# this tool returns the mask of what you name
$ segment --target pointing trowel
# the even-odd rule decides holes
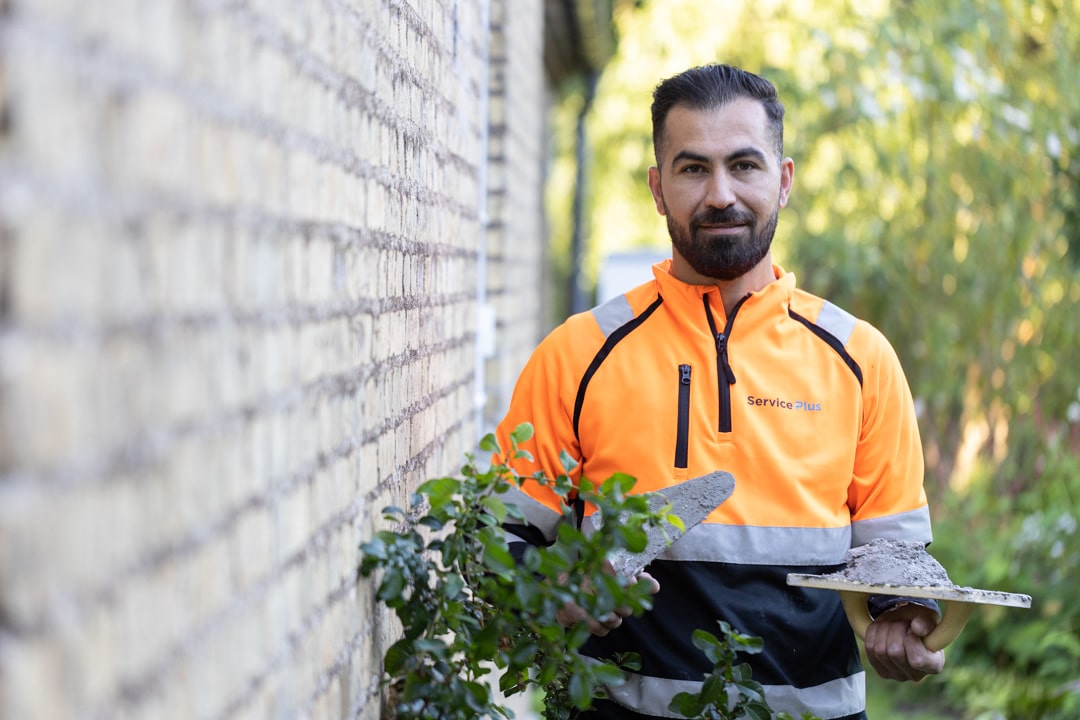
[[[631,578],[637,575],[651,562],[694,527],[699,524],[714,510],[729,498],[733,492],[735,484],[734,475],[723,471],[715,471],[650,494],[650,508],[655,512],[670,503],[672,513],[680,518],[684,528],[669,524],[662,527],[648,528],[648,541],[645,549],[638,554],[619,547],[611,552],[608,557],[614,570],[624,577]]]

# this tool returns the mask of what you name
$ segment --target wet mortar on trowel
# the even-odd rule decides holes
[[[827,576],[839,579],[873,585],[891,585],[921,587],[955,587],[941,564],[929,554],[921,543],[882,539],[875,539],[869,543],[850,549],[845,556],[845,568]]]

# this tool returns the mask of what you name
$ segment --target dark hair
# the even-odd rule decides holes
[[[663,135],[668,114],[673,107],[680,105],[696,110],[715,109],[741,97],[758,100],[764,107],[773,137],[778,158],[783,156],[783,128],[784,108],[779,100],[775,86],[767,79],[733,66],[717,63],[692,68],[660,82],[654,90],[651,109],[652,117],[654,151],[659,166]]]

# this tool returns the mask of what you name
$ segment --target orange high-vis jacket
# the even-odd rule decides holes
[[[765,641],[765,652],[751,659],[755,680],[764,684],[774,711],[812,712],[823,718],[861,717],[864,709],[863,676],[855,643],[835,592],[787,587],[786,572],[829,572],[839,567],[848,548],[881,537],[929,543],[930,518],[923,486],[923,459],[912,397],[895,352],[880,332],[830,303],[796,288],[795,277],[775,266],[776,281],[743,299],[727,317],[717,287],[684,284],[670,275],[670,260],[654,266],[654,280],[562,324],[540,344],[520,376],[508,412],[497,432],[501,447],[509,447],[508,435],[520,422],[532,422],[536,434],[524,447],[535,460],[513,463],[522,477],[542,469],[551,478],[563,472],[559,457],[564,450],[579,463],[572,476],[599,483],[617,471],[637,477],[636,492],[656,490],[719,469],[735,475],[733,496],[648,568],[662,585],[653,610],[586,646],[585,653],[599,657],[629,649],[642,654],[643,668],[626,686],[609,691],[625,717],[664,715],[671,696],[712,668],[690,640],[695,627],[715,632],[717,618]],[[528,480],[518,498],[531,525],[507,529],[530,542],[552,541],[565,499]]]

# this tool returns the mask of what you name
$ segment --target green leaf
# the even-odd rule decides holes
[[[509,519],[517,521],[522,524],[527,524],[527,517],[521,507],[515,503],[504,503],[506,510],[507,516]]]
[[[574,707],[581,709],[585,709],[591,706],[593,691],[593,685],[589,676],[585,673],[575,673],[571,675],[567,689]]]
[[[395,521],[407,519],[407,512],[400,507],[391,505],[383,508],[382,512],[384,518],[390,521]]]
[[[699,695],[703,704],[712,704],[720,706],[726,706],[728,697],[726,693],[725,681],[721,675],[711,674],[706,677]]]
[[[514,667],[521,667],[529,665],[535,660],[539,647],[536,642],[530,641],[520,642],[514,646],[509,655],[509,659]]]
[[[382,601],[386,601],[400,598],[406,584],[406,579],[401,569],[396,567],[392,567],[387,569],[379,588],[377,598]]]
[[[404,638],[411,641],[426,633],[437,618],[423,602],[411,602],[404,604],[398,604],[396,611],[402,622]]]
[[[614,473],[605,483],[605,487],[609,483],[623,495],[629,495],[632,491],[637,481],[634,476],[624,473]]]
[[[456,573],[452,573],[446,576],[443,586],[443,593],[447,598],[452,600],[458,598],[465,586],[465,581],[461,575]]]
[[[626,681],[626,677],[623,671],[619,667],[607,662],[592,666],[592,672],[597,682],[609,686],[615,687],[623,685]]]
[[[514,592],[522,608],[529,609],[533,608],[542,595],[542,591],[537,582],[527,575],[521,574],[514,586]]]
[[[499,525],[506,521],[507,513],[506,505],[502,501],[495,497],[491,496],[486,496],[481,499],[481,503],[495,519]]]
[[[361,545],[360,548],[364,555],[376,560],[385,560],[388,556],[388,549],[386,543],[381,535],[377,534],[373,539],[368,542]]]
[[[417,489],[417,493],[422,494],[427,496],[433,508],[438,507],[444,504],[454,495],[459,492],[460,487],[460,483],[457,479],[450,477],[445,477],[441,478],[436,478],[425,482]]]
[[[771,720],[772,716],[767,706],[755,702],[744,706],[744,712],[747,718],[751,720]]]
[[[411,643],[403,640],[395,643],[386,651],[384,658],[384,664],[385,670],[389,675],[394,676],[398,675],[404,668],[407,662],[415,656]]]
[[[641,552],[647,547],[648,541],[648,535],[641,527],[635,524],[622,524],[617,527],[617,532],[622,539],[625,548],[632,552]]]
[[[704,705],[696,695],[685,692],[680,692],[674,696],[669,704],[668,709],[681,715],[687,718],[699,717],[704,709]]]
[[[573,481],[565,472],[556,477],[553,483],[548,483],[545,479],[544,482],[550,485],[557,494],[563,497],[572,497],[576,489]],[[579,493],[582,497],[586,497],[583,493]],[[582,482],[587,484],[587,480]]]
[[[571,457],[565,450],[561,450],[559,455],[560,463],[563,469],[568,473],[572,472],[578,465],[578,462]]]
[[[759,654],[764,648],[764,642],[761,638],[739,634],[732,636],[733,641],[739,651],[748,654]]]
[[[511,554],[505,544],[495,540],[484,541],[483,563],[488,569],[500,575],[507,576],[516,569],[516,564]]]
[[[642,667],[642,661],[639,653],[633,652],[615,653],[614,658],[616,665],[630,671],[640,671]]]
[[[532,424],[527,422],[520,424],[512,431],[510,436],[515,446],[522,444],[529,440],[533,437],[534,431]]]
[[[487,660],[494,657],[498,654],[498,649],[502,641],[503,635],[499,625],[493,624],[489,624],[483,628],[471,638],[470,647],[471,656],[474,660]]]
[[[742,695],[754,702],[765,702],[764,689],[761,684],[751,679],[752,673],[748,664],[741,664],[736,669],[739,680],[738,684]]]
[[[546,686],[552,682],[557,674],[559,669],[555,662],[546,662],[541,665],[537,673],[536,681],[541,687]]]
[[[488,433],[480,440],[479,447],[482,450],[488,453],[496,453],[500,451],[499,445],[493,433]]]
[[[686,529],[684,521],[677,515],[673,513],[669,513],[665,516],[665,520],[674,527],[685,533]]]
[[[522,565],[531,573],[536,573],[540,571],[545,559],[545,554],[535,547],[530,545],[526,548],[522,558]]]
[[[523,679],[522,674],[519,670],[509,669],[501,675],[499,679],[499,689],[505,696],[511,696],[525,690],[526,681]]]
[[[479,683],[468,681],[464,683],[465,693],[465,700],[469,708],[478,713],[484,712],[488,709],[488,705],[490,701],[490,695],[487,687]]]
[[[427,527],[436,532],[441,531],[445,525],[443,521],[437,518],[430,516],[425,516],[418,521],[419,525]]]
[[[431,654],[437,656],[444,654],[447,648],[446,643],[440,639],[426,638],[419,638],[414,641],[414,646],[417,651]]]
[[[692,641],[695,646],[701,650],[706,651],[714,647],[718,647],[722,644],[713,634],[701,629],[696,629],[692,634]]]

